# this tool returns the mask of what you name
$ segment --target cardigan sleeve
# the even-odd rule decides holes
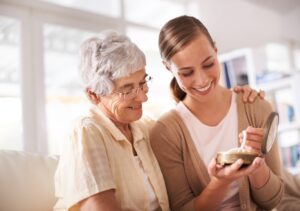
[[[283,195],[284,191],[284,185],[281,176],[282,161],[281,161],[279,153],[279,147],[276,139],[273,145],[271,150],[267,154],[265,157],[266,164],[267,164],[270,170],[270,176],[266,184],[262,187],[258,189],[250,187],[251,189],[251,194],[254,201],[261,207],[265,209],[271,209],[277,206],[280,201]],[[270,103],[264,100],[257,99],[255,103],[246,105],[246,112],[248,117],[248,121],[250,121],[250,125],[257,127],[264,127],[264,123],[265,123],[268,116],[272,111],[272,107],[271,107]]]
[[[300,175],[293,175],[290,173],[285,169],[283,171],[283,177],[286,187],[284,196],[279,205],[279,206],[275,208],[279,211],[292,210],[300,210]]]
[[[159,120],[152,129],[150,133],[150,137],[151,145],[156,156],[162,171],[165,181],[168,193],[171,210],[194,210],[194,196],[189,185],[186,173],[184,164],[184,160],[182,152],[182,146],[180,134],[176,128],[169,125],[170,124],[166,125]]]

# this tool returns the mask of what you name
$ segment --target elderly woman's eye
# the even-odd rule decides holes
[[[140,86],[142,86],[148,83],[146,82],[148,81],[142,81],[141,83],[140,81]]]
[[[125,94],[129,94],[132,93],[133,89],[130,89],[126,90],[122,90],[121,93],[127,95]]]

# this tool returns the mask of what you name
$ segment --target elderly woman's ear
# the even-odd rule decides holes
[[[86,90],[85,90],[89,100],[94,104],[97,105],[100,101],[100,99],[95,92],[93,92],[90,88],[86,88]]]

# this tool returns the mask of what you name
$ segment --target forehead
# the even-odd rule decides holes
[[[200,34],[182,49],[174,55],[171,59],[171,61],[179,65],[184,64],[189,61],[196,59],[198,63],[199,62],[203,61],[209,56],[210,56],[214,55],[215,51],[214,47],[211,44],[205,35],[201,34]]]
[[[114,84],[116,88],[118,88],[120,87],[133,85],[138,83],[145,78],[146,73],[145,68],[143,68],[133,73],[128,76],[124,77],[114,80]]]

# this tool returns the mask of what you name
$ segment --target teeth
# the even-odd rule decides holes
[[[196,89],[201,92],[207,91],[210,87],[212,82],[212,80],[208,85],[208,86],[201,88]]]

